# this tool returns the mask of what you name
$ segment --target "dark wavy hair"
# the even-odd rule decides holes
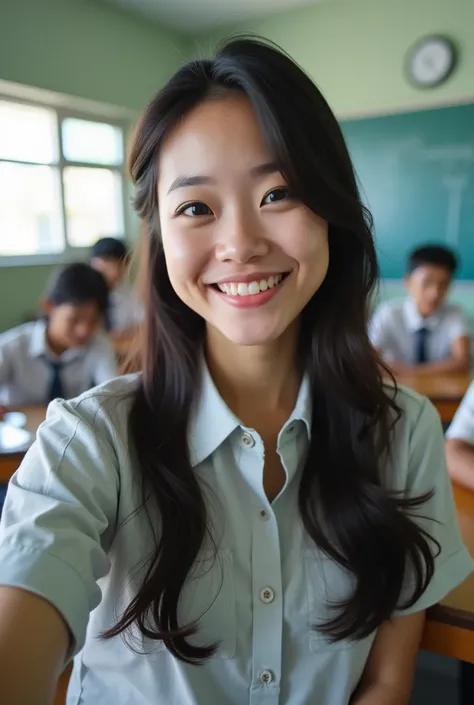
[[[329,556],[355,576],[355,590],[322,629],[333,640],[364,638],[391,616],[397,607],[411,607],[425,591],[434,572],[433,541],[411,518],[412,514],[430,495],[414,498],[392,494],[382,486],[380,469],[389,457],[393,426],[400,415],[392,388],[384,385],[381,364],[367,337],[367,306],[379,274],[369,214],[361,203],[352,164],[338,123],[316,85],[286,54],[266,41],[241,38],[226,42],[212,59],[190,61],[175,74],[147,107],[136,132],[130,154],[130,171],[136,190],[135,207],[143,223],[146,245],[144,286],[146,313],[141,354],[142,375],[129,417],[129,434],[140,474],[143,508],[152,524],[161,523],[155,549],[137,594],[116,623],[104,636],[110,638],[135,627],[148,639],[161,640],[175,657],[189,663],[200,663],[214,652],[218,645],[194,646],[188,640],[200,624],[178,624],[177,609],[180,593],[204,541],[213,537],[202,489],[190,463],[187,433],[194,398],[200,393],[199,350],[204,341],[205,321],[179,299],[169,281],[160,233],[157,187],[160,147],[171,130],[201,102],[234,90],[246,95],[254,109],[265,139],[293,193],[312,211],[328,221],[330,261],[327,277],[301,314],[298,361],[311,381],[313,410],[312,435],[299,490],[299,510],[307,535]],[[400,606],[402,588],[408,569],[413,580],[411,593]]]

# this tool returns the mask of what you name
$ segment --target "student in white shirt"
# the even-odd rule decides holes
[[[42,304],[45,317],[37,321],[21,325],[0,335],[0,404],[6,407],[17,407],[23,405],[46,404],[57,397],[72,398],[116,376],[117,368],[113,347],[107,335],[101,331],[102,319],[107,306],[108,290],[105,280],[101,275],[86,264],[78,263],[66,267],[54,274]]]
[[[442,449],[444,443],[438,415],[426,398],[384,385],[366,330],[367,296],[376,283],[377,264],[373,239],[360,202],[352,166],[338,123],[315,85],[289,57],[264,43],[243,39],[227,42],[213,59],[194,61],[181,69],[151,103],[138,126],[131,152],[131,173],[136,189],[135,205],[149,238],[144,268],[145,305],[142,373],[117,379],[71,402],[54,402],[33,448],[10,483],[0,530],[0,667],[3,699],[17,704],[51,703],[55,680],[65,662],[76,655],[67,704],[289,705],[407,705],[426,610],[469,575],[474,565],[461,541]]]
[[[128,337],[134,332],[141,319],[141,310],[131,284],[125,280],[129,263],[129,253],[123,241],[112,237],[105,237],[98,240],[92,248],[90,262],[92,267],[101,273],[106,279],[109,289],[109,304],[105,319],[105,327],[114,338]]]
[[[448,467],[449,472],[454,481],[472,491],[474,491],[474,381],[469,388],[446,434],[446,447]]]
[[[456,257],[448,248],[438,245],[426,245],[415,250],[410,254],[405,282],[410,297],[403,301],[391,301],[383,303],[374,314],[370,324],[370,335],[372,342],[396,374],[415,372],[419,374],[437,374],[468,371],[470,363],[470,342],[466,320],[460,308],[446,303],[445,299],[457,267]]]

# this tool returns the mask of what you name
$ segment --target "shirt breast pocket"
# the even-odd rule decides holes
[[[200,646],[209,646],[218,642],[218,647],[213,657],[229,659],[235,656],[237,636],[236,599],[234,584],[232,551],[225,549],[219,549],[217,554],[213,551],[201,551],[181,593],[178,608],[178,624],[183,625],[196,622],[198,633],[188,638],[190,644]]]
[[[355,578],[333,560],[324,555],[308,549],[305,553],[305,577],[307,589],[309,634],[309,647],[313,653],[319,653],[323,651],[331,651],[336,652],[357,647],[359,657],[363,655],[367,658],[375,636],[375,632],[361,640],[344,639],[334,642],[317,627],[333,618],[341,608],[336,606],[349,598],[354,588]]]

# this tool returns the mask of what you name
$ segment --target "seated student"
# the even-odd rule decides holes
[[[108,295],[107,284],[102,276],[86,264],[78,263],[66,267],[54,275],[42,304],[45,317],[38,321],[21,325],[0,335],[0,405],[13,407],[34,404],[46,404],[57,397],[72,398],[118,375],[114,351],[108,336],[99,330],[107,307]]]
[[[123,241],[112,237],[105,237],[98,240],[92,248],[90,262],[91,266],[102,274],[106,280],[109,288],[109,305],[105,320],[105,326],[114,338],[126,337],[131,334],[140,321],[140,309],[134,294],[132,285],[125,280],[129,259],[129,253]]]
[[[446,434],[446,450],[449,473],[454,481],[470,490],[474,491],[474,381],[469,388]]]
[[[457,268],[456,256],[447,248],[437,245],[427,245],[414,250],[409,257],[405,284],[410,296],[404,301],[392,301],[382,304],[375,313],[370,324],[370,336],[373,344],[396,374],[411,373],[432,374],[468,371],[470,362],[470,342],[466,323],[460,307],[445,303],[446,295]]]

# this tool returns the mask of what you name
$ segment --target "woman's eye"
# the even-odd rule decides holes
[[[211,209],[203,203],[200,202],[186,203],[177,210],[177,215],[185,215],[191,217],[211,215],[212,213]]]
[[[273,190],[266,194],[262,201],[262,205],[273,203],[284,200],[290,198],[291,194],[289,188],[281,187]]]

